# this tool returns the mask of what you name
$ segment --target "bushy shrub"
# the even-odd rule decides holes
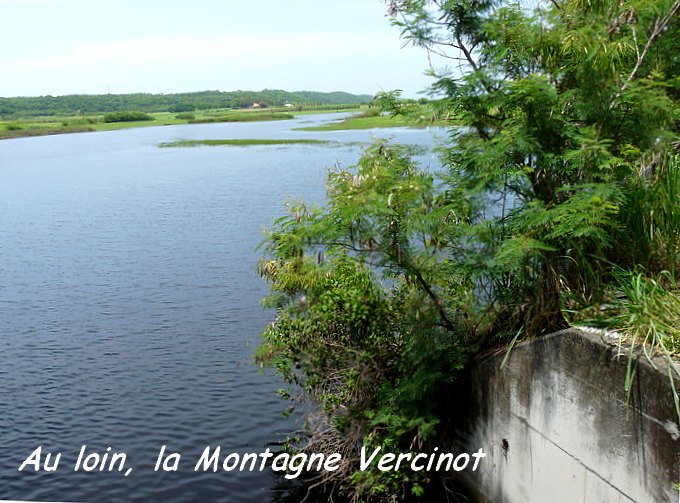
[[[104,115],[104,122],[108,123],[121,122],[146,121],[151,121],[155,119],[151,116],[141,111],[120,111],[118,112],[111,112]]]
[[[318,430],[310,432],[310,452],[341,452],[348,461],[342,470],[325,476],[326,487],[331,491],[348,492],[359,498],[380,500],[386,493],[419,492],[426,481],[416,473],[406,481],[373,469],[369,472],[359,472],[358,445],[389,448],[391,452],[408,451],[410,445],[434,442],[440,418],[438,398],[446,394],[448,385],[470,355],[467,339],[471,317],[462,311],[474,289],[474,282],[456,273],[440,274],[448,265],[449,229],[456,223],[466,226],[470,207],[465,197],[451,197],[439,191],[434,177],[415,162],[408,147],[380,143],[368,149],[355,168],[333,170],[328,177],[328,203],[324,208],[294,203],[288,216],[281,217],[269,232],[266,248],[268,257],[260,262],[259,270],[273,288],[267,304],[278,309],[278,321],[266,328],[259,356],[262,362],[273,366],[290,382],[299,384],[322,405],[325,418]],[[352,477],[353,488],[340,489]]]

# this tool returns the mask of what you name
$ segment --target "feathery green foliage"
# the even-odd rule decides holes
[[[289,215],[278,220],[266,242],[271,259],[260,262],[260,271],[273,285],[269,305],[278,308],[278,320],[266,330],[259,356],[275,366],[288,380],[299,383],[322,404],[336,435],[343,439],[335,448],[348,454],[345,459],[359,461],[352,451],[360,444],[407,449],[412,442],[421,443],[433,435],[439,414],[437,398],[467,358],[468,348],[462,311],[454,309],[454,297],[463,306],[474,285],[470,281],[446,273],[446,250],[451,234],[441,224],[448,221],[452,227],[468,218],[469,210],[464,199],[435,191],[434,177],[414,164],[407,148],[379,143],[365,153],[355,170],[336,169],[329,174],[327,205],[313,208],[300,203],[291,203]],[[378,471],[355,476],[357,493],[367,496],[395,489],[375,482],[384,475]],[[351,466],[347,475],[359,467]]]
[[[261,356],[322,402],[335,436],[329,445],[352,452],[360,444],[389,446],[392,451],[423,446],[443,432],[450,415],[441,408],[449,383],[477,350],[515,342],[518,333],[533,337],[566,326],[569,319],[602,313],[601,306],[614,306],[608,322],[627,330],[633,343],[643,342],[667,355],[677,349],[677,293],[672,281],[680,264],[680,181],[677,152],[680,123],[680,22],[680,0],[545,0],[525,5],[497,0],[390,0],[387,8],[407,41],[458,63],[462,70],[433,72],[437,111],[458,121],[442,154],[443,168],[438,180],[418,167],[403,148],[381,144],[369,150],[354,169],[333,171],[329,177],[328,202],[321,208],[293,205],[289,216],[278,220],[267,239],[268,258],[260,268],[272,285],[271,305],[278,308],[279,318],[265,333]],[[428,497],[426,479],[376,472],[351,474],[351,466],[336,487],[357,498],[391,501],[403,494]],[[410,113],[396,93],[385,93],[377,100],[384,109],[397,115]],[[624,303],[615,300],[625,284],[638,286],[626,290]]]

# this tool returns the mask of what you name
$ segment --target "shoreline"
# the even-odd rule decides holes
[[[179,118],[178,114],[167,112],[152,113],[153,120],[121,122],[103,122],[101,117],[50,117],[44,116],[33,118],[0,121],[0,127],[5,126],[4,130],[0,128],[0,140],[7,140],[31,137],[116,130],[143,127],[154,127],[214,123],[255,122],[266,122],[284,120],[290,120],[312,114],[341,114],[350,111],[361,112],[360,108],[350,110],[344,109],[332,110],[308,110],[292,112],[279,109],[253,110],[248,109],[238,110],[208,110],[191,114],[189,118]],[[357,114],[319,126],[294,128],[298,131],[331,131],[382,128],[414,128],[418,129],[451,125],[446,121],[414,121],[404,117],[376,116],[367,117]]]
[[[152,114],[154,120],[111,122],[102,122],[100,118],[89,118],[93,121],[88,124],[80,124],[52,125],[59,121],[55,116],[54,121],[47,120],[45,116],[33,121],[25,119],[26,126],[18,126],[19,120],[13,121],[4,121],[6,129],[0,131],[0,140],[6,140],[30,137],[77,133],[107,131],[145,127],[157,127],[175,125],[228,122],[267,122],[277,120],[291,120],[295,116],[283,117],[278,110],[272,110],[267,113],[247,111],[227,112],[222,116],[211,116],[215,111],[206,111],[210,113],[197,114],[190,119],[178,119],[175,114],[165,112]],[[80,121],[88,119],[82,118],[66,118],[61,122],[66,122],[70,119]],[[256,114],[262,117],[252,117]]]

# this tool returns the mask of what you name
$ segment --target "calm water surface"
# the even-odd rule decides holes
[[[352,165],[361,153],[356,145],[333,147],[304,145],[249,147],[158,148],[157,144],[178,139],[253,138],[321,138],[344,142],[371,141],[372,135],[431,146],[433,132],[396,130],[307,133],[290,131],[301,123],[331,120],[337,116],[316,116],[274,123],[173,126],[0,141],[0,499],[87,502],[142,501],[185,502],[259,502],[275,500],[279,492],[271,472],[193,472],[194,466],[205,446],[221,446],[224,452],[261,452],[296,426],[281,416],[286,404],[275,395],[282,383],[275,375],[259,373],[252,362],[260,331],[272,316],[259,306],[268,286],[254,272],[262,228],[283,212],[282,202],[291,195],[315,202],[323,200],[326,168],[335,164]],[[91,452],[126,452],[129,474],[73,471],[77,456],[82,444]],[[19,466],[40,445],[45,452],[62,453],[56,472],[17,471]],[[182,454],[178,472],[153,472],[160,446]],[[430,155],[423,162],[437,164]]]

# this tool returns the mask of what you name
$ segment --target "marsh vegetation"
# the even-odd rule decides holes
[[[162,143],[158,146],[166,148],[173,147],[222,146],[271,146],[294,145],[315,145],[330,146],[338,144],[337,142],[315,139],[207,139],[205,140],[179,140],[171,142]]]

